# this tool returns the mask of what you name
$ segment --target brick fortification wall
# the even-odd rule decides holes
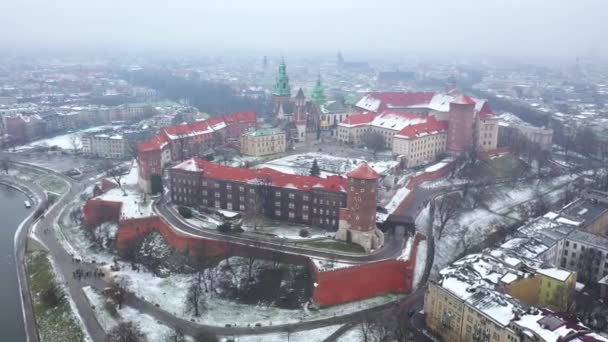
[[[456,166],[457,162],[453,161],[448,164],[442,168],[431,172],[425,172],[415,175],[408,180],[406,187],[411,190],[410,192],[404,199],[394,212],[397,214],[403,212],[411,203],[414,197],[414,193],[416,186],[424,182],[437,180],[444,177],[450,173]]]
[[[168,244],[184,253],[191,255],[208,256],[212,257],[219,256],[235,256],[248,257],[250,256],[263,259],[274,260],[287,263],[303,265],[307,265],[308,258],[300,256],[265,250],[257,248],[224,241],[203,238],[185,233],[180,233],[173,230],[161,217],[155,216],[151,217],[121,220],[116,237],[116,249],[120,253],[131,247],[133,242],[137,242],[153,231],[160,232]]]
[[[313,288],[313,300],[321,307],[326,307],[386,294],[393,293],[405,294],[411,292],[418,243],[426,238],[418,233],[414,238],[414,242],[410,252],[410,257],[406,262],[395,259],[369,263],[356,266],[328,271],[320,271],[311,261],[309,265],[315,284]]]
[[[118,222],[120,218],[122,203],[118,202],[89,199],[83,207],[83,225],[86,227],[92,227],[104,222]]]
[[[417,246],[420,240],[425,239],[423,235],[417,234],[412,248],[410,257],[408,261],[390,260],[370,263],[352,267],[326,272],[319,271],[311,261],[306,257],[270,251],[239,245],[225,241],[211,240],[189,235],[177,233],[169,227],[163,218],[154,217],[124,220],[120,222],[116,240],[116,248],[120,252],[132,247],[132,243],[154,231],[158,231],[172,247],[191,255],[220,256],[252,256],[294,264],[307,265],[315,283],[313,298],[316,303],[323,307],[341,304],[390,293],[407,293],[411,291],[413,272],[415,266]]]

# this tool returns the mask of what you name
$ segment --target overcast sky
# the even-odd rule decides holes
[[[0,6],[0,45],[41,48],[56,47],[121,47],[217,51],[243,49],[288,54],[322,53],[333,54],[338,50],[377,55],[407,52],[421,54],[533,57],[552,56],[608,56],[608,0],[301,0],[14,0],[2,0]]]

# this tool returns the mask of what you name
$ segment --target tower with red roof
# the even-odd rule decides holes
[[[379,174],[364,162],[346,175],[348,179],[347,200],[347,207],[340,209],[340,215],[339,228],[336,234],[337,239],[358,244],[368,251],[380,247],[384,241],[384,237],[381,231],[376,228],[376,200]]]
[[[476,102],[471,98],[465,95],[460,95],[450,102],[449,106],[448,119],[447,150],[450,154],[461,155],[471,150],[475,141],[474,137],[476,120],[475,113],[475,108]]]

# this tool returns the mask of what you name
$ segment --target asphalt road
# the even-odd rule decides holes
[[[84,189],[94,182],[87,177],[83,183],[79,183],[65,176],[57,174],[72,185],[67,193],[62,197],[48,210],[43,219],[35,223],[32,228],[33,233],[41,240],[48,249],[59,274],[65,285],[91,338],[95,341],[105,341],[105,334],[82,289],[87,284],[98,290],[102,290],[109,285],[108,279],[90,278],[83,280],[74,279],[72,274],[76,269],[91,270],[99,266],[90,262],[74,263],[72,257],[63,247],[54,234],[56,229],[52,229],[63,209]],[[207,326],[181,319],[162,309],[131,294],[127,298],[126,304],[138,310],[143,313],[148,314],[167,326],[178,327],[188,334],[193,334],[202,330],[209,330],[221,335],[228,335],[259,334],[289,330],[294,331],[307,330],[330,325],[353,322],[369,316],[375,312],[387,310],[397,310],[394,303],[347,315],[320,320],[256,328],[246,327],[225,327]],[[372,254],[358,256],[352,255],[341,255],[340,258],[356,263],[393,258],[400,253],[403,247],[404,239],[392,238],[388,235],[385,247]],[[204,232],[184,224],[166,205],[160,205],[156,208],[171,224],[187,232],[215,239],[235,241],[235,237],[213,232]],[[296,254],[302,254],[325,258],[337,258],[335,253],[292,246],[287,246],[269,242],[262,242],[266,248],[275,249],[279,248],[283,251]],[[413,202],[418,203],[423,203],[428,193],[422,191]],[[249,245],[253,240],[245,238],[237,238],[238,242]],[[403,308],[418,306],[419,301],[414,301]],[[24,246],[20,245],[19,250],[24,251]],[[260,246],[260,242],[256,240],[256,246]],[[414,206],[414,210],[420,209]]]

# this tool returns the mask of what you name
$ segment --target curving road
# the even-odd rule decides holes
[[[55,229],[51,229],[45,234],[43,229],[52,227],[68,204],[97,179],[89,180],[79,183],[54,171],[32,165],[28,165],[56,174],[70,184],[70,188],[45,214],[43,219],[33,223],[32,232],[48,249],[59,276],[63,281],[88,333],[94,341],[105,341],[105,334],[83,291],[83,287],[88,285],[98,290],[102,290],[109,285],[107,280],[97,278],[80,281],[72,279],[72,273],[77,269],[94,269],[97,265],[90,263],[73,264],[71,254],[65,250],[55,235]],[[132,294],[127,297],[126,304],[146,314],[150,315],[167,326],[179,328],[188,334],[193,334],[202,330],[209,330],[221,335],[259,334],[289,330],[298,331],[360,320],[376,312],[387,310],[398,310],[393,303],[346,315],[318,320],[256,328],[207,326],[181,319]],[[403,247],[404,239],[393,238],[388,234],[386,246],[372,254],[362,255],[350,255],[342,253],[291,246],[273,242],[263,241],[208,231],[202,231],[183,222],[177,213],[170,209],[162,200],[155,208],[156,212],[163,217],[178,230],[214,239],[241,243],[247,245],[283,251],[283,252],[325,258],[346,260],[355,263],[367,262],[392,258],[400,254]],[[441,191],[437,189],[429,191],[416,192],[413,203],[423,203],[429,194]],[[406,298],[418,298],[410,304],[402,305],[402,309],[419,302],[423,294],[420,290]],[[418,211],[417,207],[413,205],[411,210]],[[24,252],[24,245],[18,249]],[[28,335],[37,335],[30,331]]]

